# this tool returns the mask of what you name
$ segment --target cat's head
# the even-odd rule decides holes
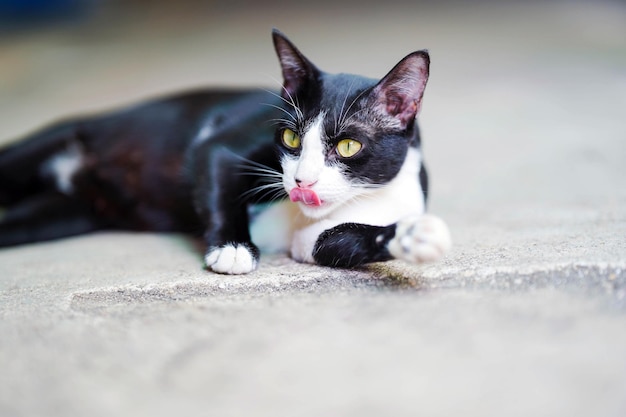
[[[292,201],[298,202],[303,213],[311,218],[322,218],[337,208],[391,181],[399,173],[409,147],[419,145],[419,135],[415,119],[420,107],[429,72],[429,54],[425,51],[417,51],[405,57],[380,81],[350,74],[329,74],[317,69],[280,31],[274,30],[273,37],[275,48],[281,65],[284,81],[282,94],[288,114],[276,133],[276,141],[280,155],[283,172],[283,185]]]

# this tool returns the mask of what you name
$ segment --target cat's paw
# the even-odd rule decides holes
[[[258,264],[259,254],[258,249],[252,245],[239,243],[212,247],[208,249],[204,258],[205,264],[208,268],[215,272],[225,274],[244,274],[255,270]]]
[[[443,220],[435,216],[429,215],[421,215],[423,216],[411,217],[400,220],[396,225],[396,232],[394,237],[390,241],[388,245],[389,252],[394,258],[404,260],[413,263],[420,263],[436,261],[442,257],[449,249],[451,245],[451,239],[448,227]]]

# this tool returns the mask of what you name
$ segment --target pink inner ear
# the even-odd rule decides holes
[[[417,100],[408,99],[404,102],[401,97],[394,96],[388,98],[386,105],[387,113],[399,119],[403,125],[408,125],[416,116],[419,109],[418,105]]]
[[[374,96],[380,111],[390,116],[395,118],[405,127],[411,123],[420,109],[422,96],[428,79],[429,69],[429,58],[426,51],[417,51],[407,56],[394,67],[379,83],[373,91]]]
[[[395,116],[399,114],[402,110],[402,100],[400,97],[396,96],[392,96],[387,99],[386,107],[387,113],[388,113],[393,116]]]

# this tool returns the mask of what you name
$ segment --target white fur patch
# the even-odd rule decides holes
[[[396,235],[389,243],[388,247],[391,254],[394,258],[404,260],[413,263],[433,262],[441,258],[449,249],[451,245],[451,240],[449,230],[446,224],[438,217],[431,215],[416,216],[408,217],[399,221],[396,227]]]
[[[271,204],[253,218],[250,227],[251,240],[259,247],[262,252],[269,253],[276,253],[287,252],[289,249],[295,225],[294,221],[298,216],[302,216],[296,204],[286,200]]]
[[[310,126],[302,138],[302,151],[299,157],[284,156],[281,162],[283,170],[283,186],[288,193],[297,186],[296,179],[300,180],[302,184],[307,185],[315,192],[322,202],[322,206],[313,206],[307,205],[302,202],[297,203],[303,214],[310,218],[321,219],[351,197],[354,191],[353,187],[342,174],[339,167],[326,165],[326,160],[322,128],[325,114],[321,113]]]
[[[325,167],[325,163],[324,146],[322,138],[322,126],[324,119],[324,113],[322,113],[317,118],[304,135],[302,139],[302,149],[295,174],[295,178],[299,180],[304,184],[309,184],[316,183],[319,179]]]
[[[422,188],[419,179],[419,172],[421,164],[421,155],[418,149],[409,148],[404,163],[395,178],[385,185],[372,189],[361,189],[360,192],[352,191],[351,198],[336,209],[326,217],[341,223],[351,222],[371,225],[386,226],[396,222],[405,217],[424,213],[425,208]]]
[[[252,254],[244,245],[225,245],[220,247],[209,249],[205,257],[205,265],[215,272],[226,274],[244,274],[255,270],[257,266],[257,262]]]
[[[51,157],[44,165],[44,174],[52,176],[59,191],[65,194],[71,194],[73,191],[73,178],[77,171],[83,166],[84,158],[80,148],[77,144],[74,144],[69,146],[66,150]]]

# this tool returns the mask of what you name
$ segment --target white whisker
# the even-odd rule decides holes
[[[286,94],[288,98],[278,94],[270,90],[264,90],[279,99],[293,108],[296,114],[296,118],[294,118],[294,122],[301,122],[305,119],[303,113],[300,108],[297,98],[294,101],[294,98],[285,87],[281,83],[281,88]],[[292,114],[283,109],[286,112],[293,118]],[[281,106],[276,106],[279,108]]]
[[[282,173],[279,172],[267,167],[260,167],[250,166],[242,164],[243,165],[237,165],[237,169],[238,168],[246,169],[238,173],[240,175],[263,175],[267,177],[271,177],[275,178],[282,179]]]
[[[340,127],[341,130],[345,129],[345,128],[352,120],[354,118],[363,112],[367,110],[365,109],[360,109],[351,114],[350,116],[345,119]]]
[[[243,162],[237,165],[240,170],[238,175],[256,176],[258,185],[246,191],[240,195],[239,199],[251,199],[258,198],[258,200],[264,199],[273,202],[286,197],[286,192],[284,189],[282,180],[284,175],[281,172],[263,164],[246,158],[240,155],[233,153],[231,154]]]
[[[291,103],[290,103],[296,112],[298,116],[299,121],[301,122],[304,120],[304,116],[302,111],[301,111],[299,103],[296,96],[295,101],[294,99],[287,89],[283,86],[283,89],[289,98],[289,99]]]
[[[356,115],[360,113],[363,109],[358,110],[349,117],[347,117],[348,114],[352,108],[356,103],[363,95],[367,90],[368,89],[364,90],[355,97],[348,108],[346,110],[343,116],[343,118],[340,122],[339,127],[340,131],[344,130],[348,122]]]
[[[277,118],[279,119],[271,119],[267,121],[271,126],[285,126],[295,131],[297,128],[296,123],[293,122],[289,120],[283,119]]]
[[[251,199],[256,197],[260,200],[264,198],[269,200],[269,202],[273,202],[277,200],[282,199],[286,197],[286,193],[281,183],[275,183],[266,184],[255,187],[247,191],[240,196],[240,199]]]
[[[347,91],[343,101],[342,104],[338,118],[335,118],[335,119],[334,133],[336,137],[339,133],[337,127],[341,127],[343,125],[342,121],[345,116],[344,111],[347,100],[349,96],[353,89],[355,80],[353,79]]]

